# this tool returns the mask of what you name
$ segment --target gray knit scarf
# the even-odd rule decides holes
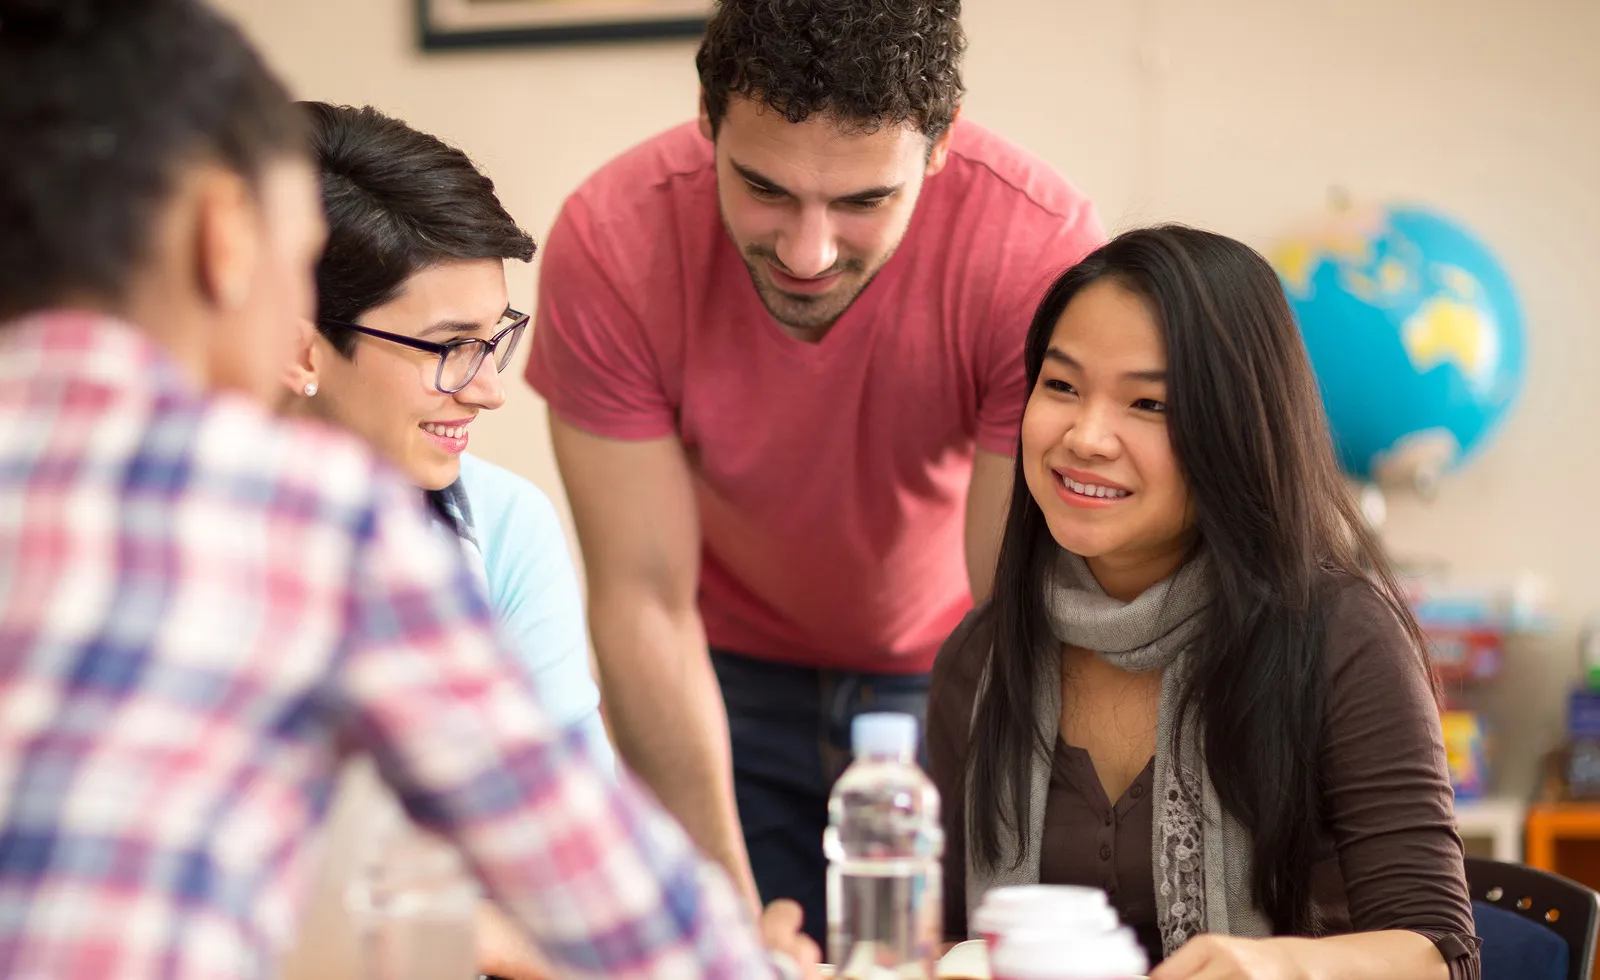
[[[1127,671],[1164,670],[1160,695],[1153,784],[1152,867],[1156,883],[1158,923],[1165,955],[1170,955],[1193,935],[1206,932],[1247,937],[1270,936],[1270,924],[1255,904],[1252,892],[1252,841],[1248,831],[1224,810],[1201,759],[1201,733],[1191,713],[1174,758],[1172,739],[1187,650],[1203,626],[1203,614],[1211,599],[1208,564],[1203,555],[1127,604],[1105,594],[1081,557],[1063,551],[1046,592],[1048,618],[1059,642],[1098,653],[1106,661]],[[1034,754],[1030,770],[1028,839],[1019,841],[1015,827],[1000,827],[1000,861],[992,868],[980,865],[968,843],[966,895],[969,914],[991,887],[1037,882],[1046,802],[1061,711],[1059,657],[1042,657],[1036,684],[1035,716],[1051,752]],[[980,702],[988,679],[987,668],[978,694]]]

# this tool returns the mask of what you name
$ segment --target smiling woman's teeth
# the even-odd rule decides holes
[[[440,426],[430,423],[424,423],[420,426],[427,432],[444,438],[459,439],[466,433],[466,426]]]
[[[1069,489],[1081,495],[1109,499],[1120,499],[1130,495],[1130,491],[1115,489],[1096,485],[1079,483],[1063,476],[1062,481]]]

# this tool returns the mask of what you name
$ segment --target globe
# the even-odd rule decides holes
[[[1523,388],[1525,366],[1523,320],[1510,279],[1487,247],[1462,226],[1437,213],[1417,206],[1359,206],[1346,204],[1286,237],[1270,254],[1298,320],[1320,386],[1335,445],[1345,468],[1356,478],[1430,491],[1438,477],[1478,452],[1503,421]]]

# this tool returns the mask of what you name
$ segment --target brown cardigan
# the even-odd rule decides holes
[[[1314,899],[1327,934],[1407,928],[1429,937],[1450,963],[1452,980],[1478,980],[1480,966],[1436,703],[1425,669],[1407,650],[1411,641],[1371,588],[1360,585],[1344,588],[1331,602],[1325,655],[1328,677],[1323,751],[1323,822],[1314,829],[1319,857],[1310,871]],[[1108,801],[1086,752],[1058,742],[1045,814],[1040,881],[1105,888],[1125,923],[1133,927],[1155,963],[1161,958],[1151,863],[1151,770],[1148,766],[1119,801]],[[955,629],[934,664],[927,721],[931,773],[944,801],[946,933],[950,939],[967,939],[965,880],[965,805],[962,787],[974,700],[991,645],[974,611]]]

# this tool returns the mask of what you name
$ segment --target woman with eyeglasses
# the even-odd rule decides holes
[[[548,498],[530,482],[467,453],[473,421],[505,402],[500,372],[510,363],[530,319],[509,306],[503,262],[531,260],[536,246],[499,203],[492,183],[462,152],[377,111],[309,102],[300,104],[308,117],[328,225],[328,243],[317,268],[318,318],[287,378],[292,410],[352,429],[373,444],[427,494],[445,533],[454,534],[479,570],[499,622],[553,716],[611,759],[599,712],[598,690],[590,672],[581,597],[560,520]],[[480,970],[522,980],[543,975],[536,957],[505,920],[487,906],[480,923]]]

